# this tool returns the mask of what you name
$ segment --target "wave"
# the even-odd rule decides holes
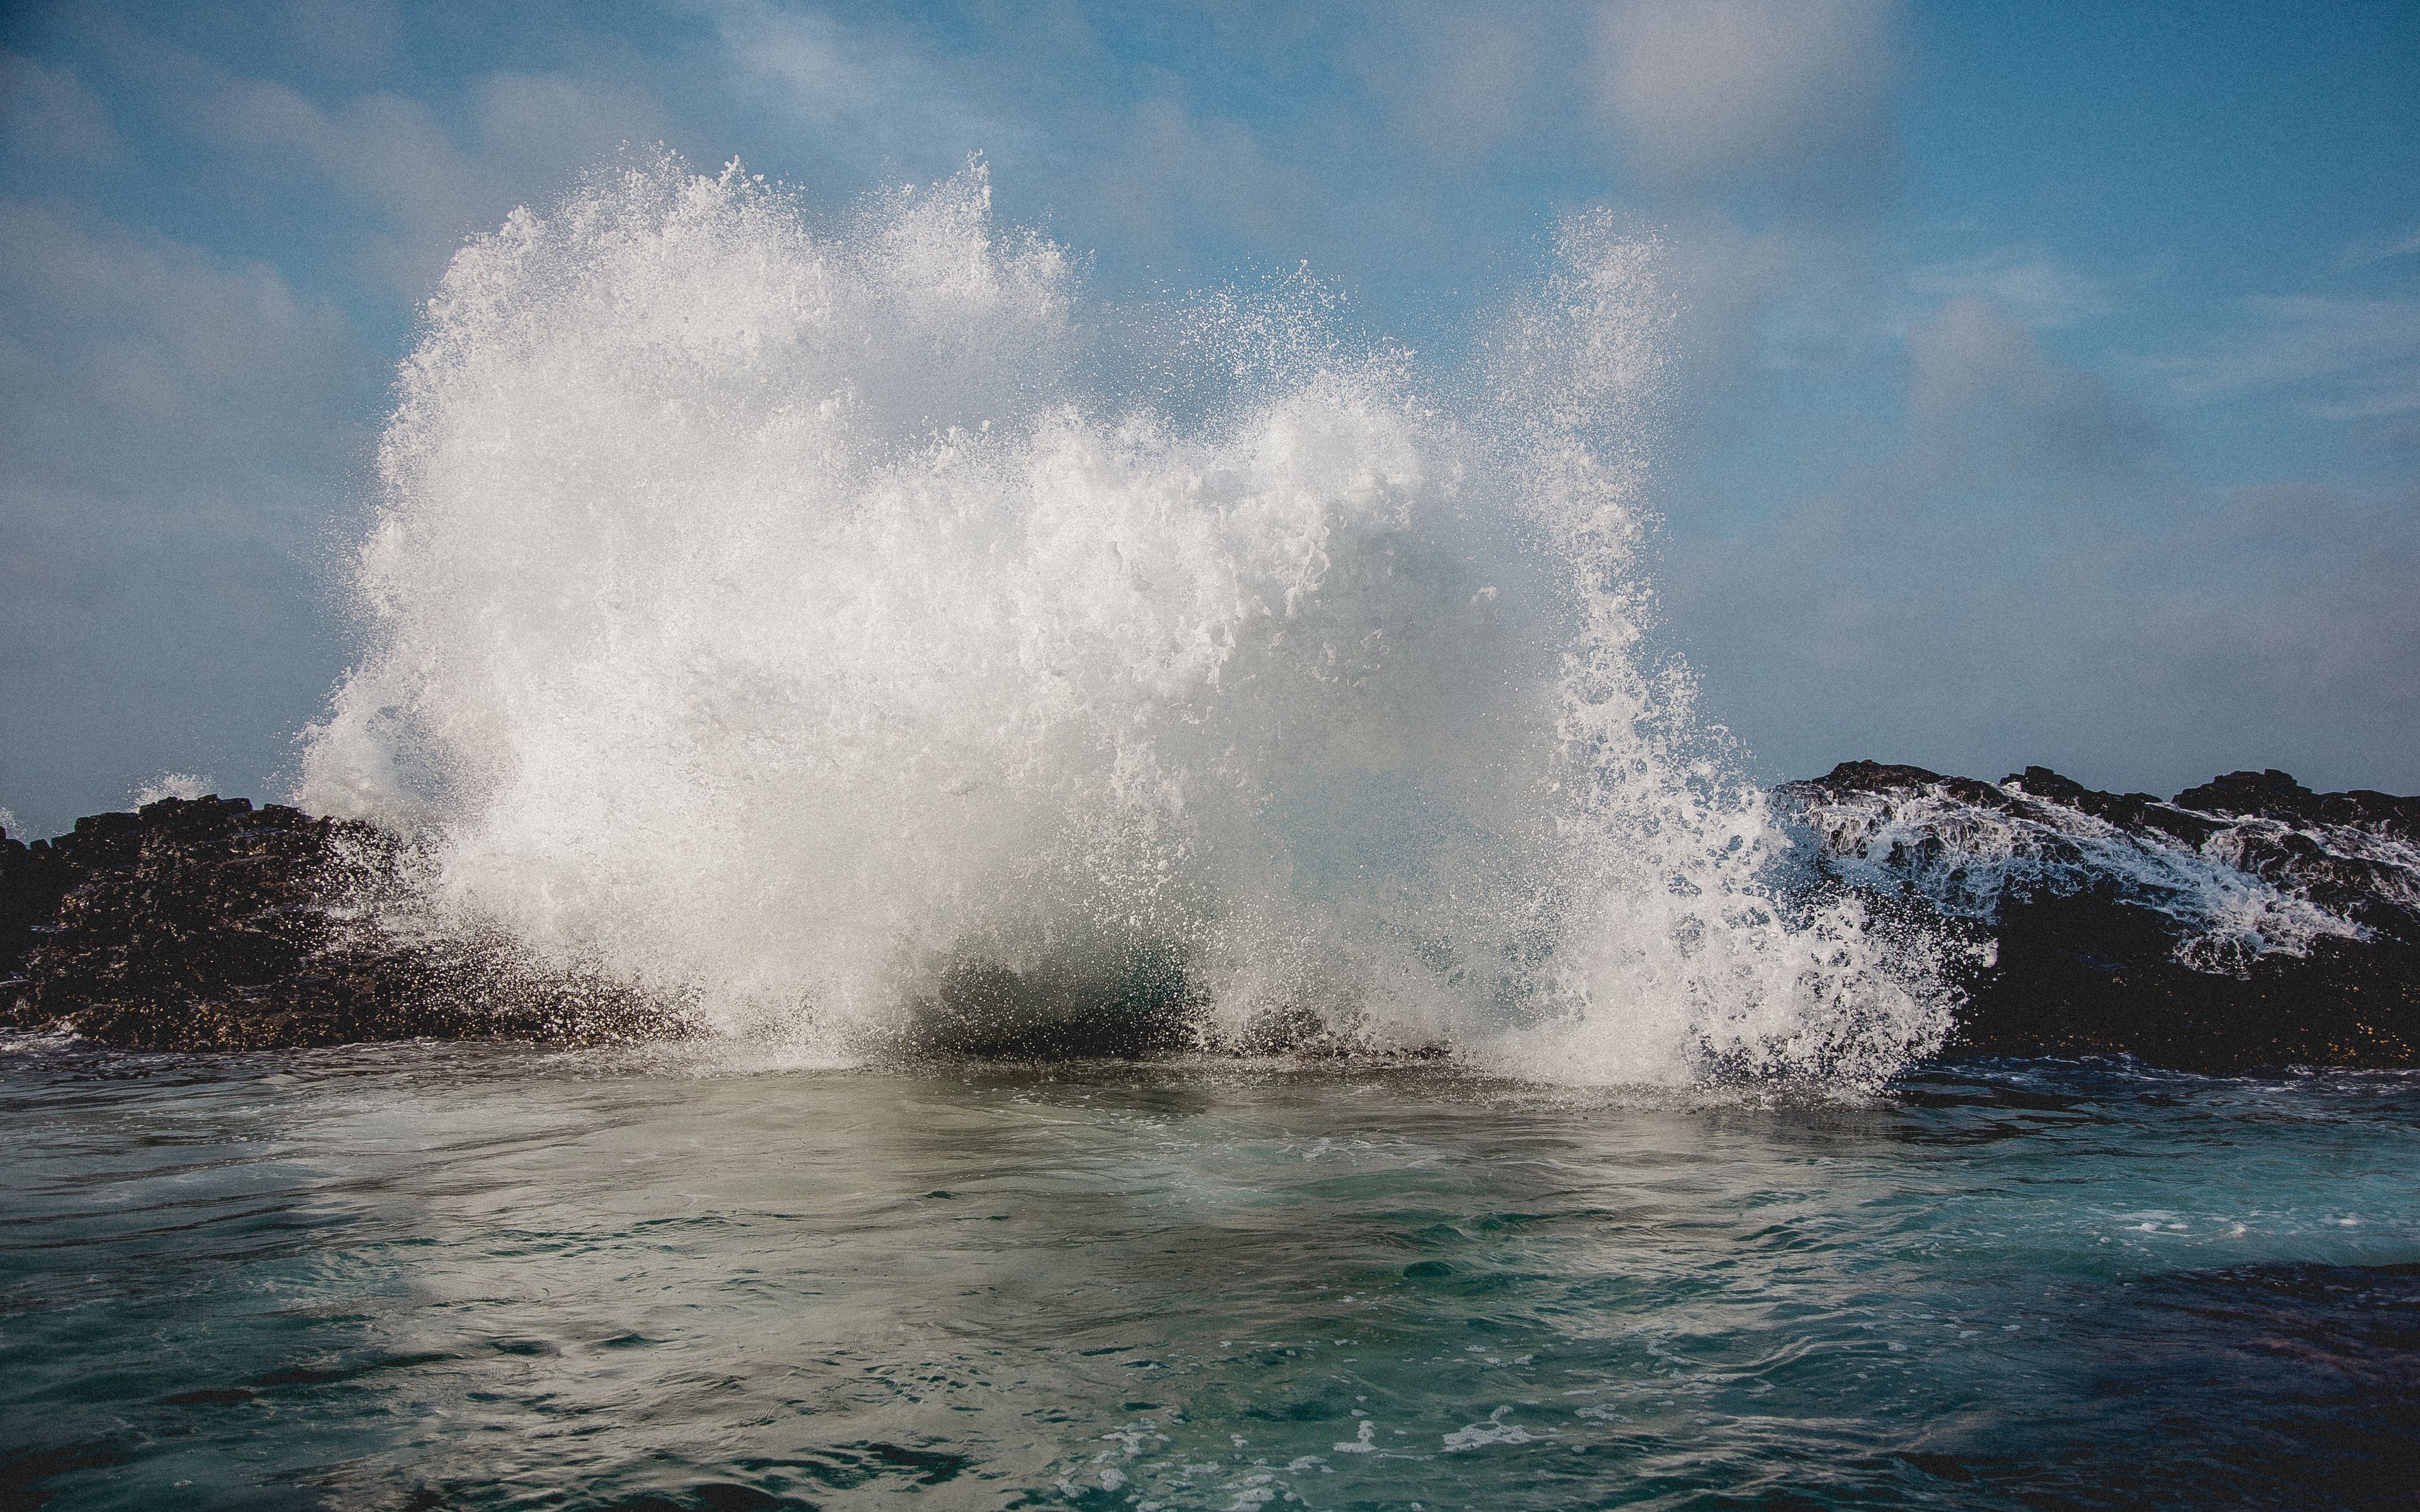
[[[462,249],[430,303],[379,453],[380,503],[351,574],[365,652],[306,738],[300,803],[412,834],[420,860],[401,927],[503,931],[527,950],[679,1002],[708,1028],[853,1054],[1119,1004],[1206,1048],[1443,1049],[1500,1071],[1596,1083],[1779,1076],[1864,1088],[1940,1041],[1951,1006],[1938,952],[1843,893],[1799,888],[1791,840],[1721,733],[1699,717],[1685,667],[1649,656],[1643,493],[1670,316],[1657,245],[1594,213],[1563,224],[1542,285],[1503,309],[1470,359],[1440,367],[1348,331],[1331,297],[1305,279],[1140,306],[1092,297],[1064,248],[994,220],[984,168],[830,213],[734,167],[701,177],[669,157],[619,165]]]

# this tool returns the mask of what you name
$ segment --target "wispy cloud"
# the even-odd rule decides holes
[[[2354,299],[2294,296],[2255,298],[2244,302],[2245,326],[2192,355],[2135,359],[2134,366],[2161,380],[2183,402],[2203,403],[2272,391],[2285,392],[2308,414],[2349,421],[2420,411],[2420,298]]]
[[[110,162],[117,156],[121,145],[103,100],[68,67],[47,65],[13,53],[0,52],[0,149],[18,162],[79,167]]]
[[[306,183],[332,189],[345,206],[368,211],[380,229],[352,237],[355,274],[382,294],[414,300],[427,291],[467,236],[496,226],[517,205],[553,197],[580,173],[627,144],[650,145],[667,132],[667,114],[647,88],[608,75],[499,70],[473,76],[437,98],[381,89],[314,96],[283,82],[255,76],[147,37],[129,36],[120,63],[178,131],[218,151],[225,177],[263,192]],[[376,23],[346,12],[335,17],[366,26]]]
[[[2004,248],[1969,256],[1919,266],[1910,273],[1909,290],[1933,303],[1962,297],[1982,297],[2021,323],[2036,327],[2061,327],[2110,314],[2116,302],[2107,285],[2063,264],[2036,248]]]
[[[1466,164],[1562,116],[1572,95],[1573,17],[1562,8],[1512,4],[1475,8],[1431,0],[1405,0],[1389,11],[1390,25],[1357,28],[1344,50],[1344,58],[1388,112],[1391,126],[1426,152],[1450,164]]]
[[[762,0],[726,0],[713,8],[721,39],[743,78],[792,119],[824,137],[823,150],[897,160],[908,172],[928,172],[977,150],[999,152],[1030,137],[1023,126],[979,104],[974,82],[910,39],[851,24],[818,9],[772,5]]]
[[[353,360],[351,329],[334,307],[301,297],[276,270],[262,262],[225,260],[160,236],[85,222],[47,206],[0,202],[0,400],[8,472],[17,483],[111,476],[114,487],[132,499],[157,494],[156,484],[187,479],[225,465],[275,466],[300,447],[316,455],[324,441],[310,430],[335,420],[331,395]],[[150,469],[137,487],[128,469]]]
[[[1667,594],[1715,700],[1755,712],[1738,726],[1787,772],[1803,775],[1846,757],[1873,755],[1988,776],[2040,760],[2104,784],[2177,788],[2230,766],[2282,765],[2324,781],[2376,780],[2411,771],[2409,729],[2420,701],[2420,495],[2316,485],[2209,491],[2174,477],[2149,421],[2087,370],[2056,361],[2022,324],[1973,295],[1954,300],[1911,332],[1906,434],[1899,449],[1796,501],[1759,532],[1674,541]]]
[[[2358,239],[2346,246],[2336,261],[2336,270],[2343,271],[2365,267],[2420,253],[2420,225],[2400,233]]]

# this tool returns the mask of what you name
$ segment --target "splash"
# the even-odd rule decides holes
[[[150,782],[137,785],[133,792],[132,808],[138,809],[163,799],[170,798],[190,801],[216,793],[215,780],[207,775],[169,771],[162,773]]]
[[[1868,1086],[1940,1038],[1945,998],[1924,951],[1881,938],[1852,903],[1794,900],[1778,883],[1788,841],[1672,667],[1645,656],[1640,498],[1670,305],[1654,280],[1659,250],[1592,216],[1564,225],[1545,286],[1505,315],[1482,359],[1441,374],[1387,345],[1353,341],[1309,285],[1130,310],[1086,298],[1062,248],[995,224],[984,171],[880,197],[836,221],[735,169],[700,177],[669,160],[626,167],[465,247],[432,300],[380,455],[382,503],[354,577],[368,650],[307,738],[302,803],[414,833],[424,911],[687,1003],[714,1028],[861,1054],[1007,1018],[1062,1020],[1113,1004],[1212,1049],[1437,1047],[1513,1072],[1601,1082],[1786,1074]]]

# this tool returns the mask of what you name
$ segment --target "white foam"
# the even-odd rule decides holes
[[[2029,802],[2020,781],[1998,787],[2014,802],[2006,808],[1967,802],[1936,784],[1905,795],[1847,793],[1807,810],[1827,850],[1851,879],[1888,890],[1904,882],[1942,914],[1994,921],[2008,899],[2039,894],[2068,896],[2105,887],[2126,903],[2163,914],[2181,926],[2175,953],[2180,961],[2206,972],[2239,973],[2265,953],[2303,956],[2320,938],[2362,939],[2369,932],[2345,906],[2324,900],[2311,883],[2334,871],[2357,875],[2361,890],[2408,908],[2420,906],[2420,846],[2359,825],[2218,816],[2174,810],[2186,827],[2218,826],[2197,844],[2159,830],[2133,831],[2057,802]]]
[[[1538,1438],[1517,1424],[1503,1421],[1512,1409],[1505,1405],[1495,1410],[1486,1420],[1442,1435],[1442,1447],[1445,1453],[1465,1453],[1497,1444],[1518,1445],[1537,1442]]]
[[[163,772],[151,781],[136,788],[131,807],[136,809],[168,798],[190,801],[215,794],[217,790],[214,779],[206,775],[178,772]]]
[[[1500,1070],[1581,1081],[1688,1081],[1715,1067],[1873,1081],[1939,1037],[1947,1012],[1931,961],[1870,937],[1852,904],[1801,917],[1771,887],[1781,830],[1693,711],[1686,673],[1642,658],[1641,485],[1668,303],[1654,280],[1659,251],[1590,217],[1566,225],[1547,286],[1507,316],[1483,364],[1447,373],[1344,334],[1308,287],[1134,311],[1086,299],[1061,248],[993,224],[984,172],[887,196],[828,226],[783,191],[661,161],[606,174],[545,215],[524,210],[458,255],[430,308],[380,455],[383,503],[354,579],[368,650],[308,739],[302,804],[411,828],[427,846],[427,906],[690,1002],[726,1030],[852,1048],[897,1038],[957,970],[1004,966],[1042,999],[1097,997],[1154,962],[1180,964],[1203,1042],[1244,1046],[1280,1019],[1368,1046],[1443,1041]]]

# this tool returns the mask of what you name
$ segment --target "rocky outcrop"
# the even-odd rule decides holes
[[[2095,791],[2038,766],[1993,783],[1858,761],[1776,791],[1776,805],[1804,830],[1814,888],[1851,888],[1918,930],[1962,940],[1974,960],[1953,1051],[2014,1055],[2125,1054],[2182,1070],[2247,1071],[2304,1066],[2420,1066],[2420,799],[2366,792],[2314,794],[2281,772],[2232,773],[2171,798]],[[411,930],[410,848],[378,827],[212,796],[80,820],[71,834],[27,845],[0,834],[0,1026],[65,1029],[108,1044],[148,1049],[253,1049],[426,1037],[496,1036],[569,1043],[686,1032],[679,1014],[602,980],[535,964],[505,940],[458,927]],[[948,983],[919,1036],[955,1054],[1130,1054],[1133,1024],[1173,1045],[1184,1039],[1179,977],[1147,971],[1115,983],[1113,1013],[1034,1014],[1027,999],[1067,997],[1075,990],[974,973]],[[1099,1039],[1096,1019],[1127,1039]]]
[[[405,940],[374,920],[371,903],[397,886],[404,851],[396,838],[367,825],[309,817],[291,808],[209,796],[80,819],[71,834],[29,845],[0,835],[0,1025],[68,1030],[104,1043],[143,1049],[254,1049],[413,1038],[495,1035],[554,1041],[585,1041],[659,1032],[671,1026],[667,1014],[610,985],[531,968],[497,943],[474,939]]]
[[[1776,799],[1807,825],[1820,872],[1892,907],[1931,916],[1940,928],[1991,947],[1969,980],[1953,1050],[2007,1055],[2129,1054],[2156,1064],[2206,1072],[2307,1066],[2420,1066],[2420,800],[2371,792],[2315,794],[2280,771],[2232,773],[2163,801],[2152,795],[2100,793],[2039,766],[1992,783],[1857,761],[1819,779],[1782,785]]]

